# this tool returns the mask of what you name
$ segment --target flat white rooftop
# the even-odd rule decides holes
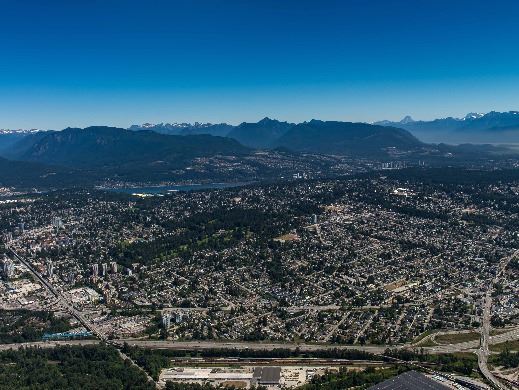
[[[174,369],[163,370],[161,377],[162,380],[183,381],[194,380],[192,381],[203,380],[214,380],[218,381],[233,380],[251,380],[253,376],[253,372],[237,372],[220,370],[215,372],[213,369],[184,369],[182,370]]]

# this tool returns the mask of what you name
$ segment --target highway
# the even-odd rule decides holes
[[[471,350],[475,350],[480,347],[482,341],[478,340],[473,340],[459,343],[451,344],[440,345],[432,347],[428,347],[424,348],[425,350],[436,353],[448,353]],[[508,341],[519,340],[519,327],[515,328],[495,336],[489,336],[488,341],[489,345],[501,344]],[[420,343],[424,340],[430,339],[430,335],[429,337],[425,338],[418,343],[412,346],[419,348],[420,347]],[[455,332],[442,332],[438,334],[451,334]]]
[[[9,248],[10,251],[15,258],[23,264],[38,281],[52,294],[57,298],[58,303],[72,315],[80,323],[88,330],[90,331],[100,339],[107,342],[107,337],[92,323],[87,319],[77,310],[73,306],[60,292],[55,289],[49,281],[42,276],[39,272],[35,270],[33,266],[23,258],[16,253],[12,248]]]
[[[489,381],[498,389],[506,389],[494,376],[490,371],[487,364],[489,352],[488,345],[489,336],[490,328],[490,316],[492,300],[491,297],[491,292],[492,288],[490,287],[485,296],[484,301],[484,306],[482,322],[481,333],[481,344],[480,348],[476,352],[478,359],[478,365],[481,372],[485,377]]]
[[[102,332],[89,320],[79,311],[73,307],[73,306],[62,293],[56,290],[49,281],[42,276],[30,263],[20,256],[11,248],[8,248],[14,257],[24,265],[35,278],[39,280],[46,289],[57,298],[58,303],[65,309],[80,323],[88,330],[102,341],[112,345],[116,347],[120,355],[123,360],[128,360],[135,366],[145,374],[149,381],[153,382],[157,388],[158,385],[143,368],[138,365],[129,357],[122,352],[119,348],[119,344],[109,340],[106,335]],[[87,344],[91,344],[91,340],[81,340]],[[78,344],[77,342],[72,344],[68,340],[65,344],[71,345]],[[49,343],[44,343],[48,346]],[[82,343],[81,345],[86,345]]]
[[[420,348],[420,346],[404,345],[383,345],[377,346],[369,345],[365,346],[357,345],[343,345],[323,343],[322,344],[294,343],[273,343],[251,342],[231,341],[227,342],[223,341],[181,341],[134,339],[119,339],[115,340],[109,340],[109,344],[120,346],[124,345],[125,341],[129,345],[153,349],[176,349],[180,350],[187,349],[242,349],[261,350],[283,348],[295,350],[296,348],[305,351],[340,349],[362,350],[368,352],[379,354],[384,352],[388,348]],[[73,340],[61,341],[57,340],[55,341],[43,341],[23,343],[4,344],[0,344],[0,350],[13,349],[17,349],[21,347],[51,347],[63,345],[87,345],[96,344],[100,342],[99,340]],[[442,345],[433,347],[423,347],[424,351],[428,353],[451,353],[465,351],[475,351],[478,347],[481,341],[470,341],[468,342]],[[504,342],[503,336],[510,335],[508,340],[515,340],[519,338],[519,329],[514,330],[497,336],[489,337],[489,345]]]
[[[38,272],[32,265],[10,248],[12,255],[26,267],[50,293],[56,297],[56,301],[85,327],[101,340],[116,347],[123,358],[128,359],[135,365],[145,372],[128,357],[121,352],[120,348],[126,343],[132,346],[155,349],[237,349],[269,350],[280,348],[294,350],[309,351],[339,349],[346,350],[360,350],[376,354],[383,354],[387,348],[400,348],[413,347],[409,345],[376,346],[319,344],[299,343],[270,343],[231,341],[227,342],[203,341],[178,341],[131,339],[109,340],[103,332],[71,304],[64,295],[53,287],[51,283]],[[510,331],[490,338],[490,324],[493,286],[507,266],[510,260],[519,255],[519,250],[510,256],[502,260],[499,268],[484,298],[481,332],[481,340],[423,348],[430,353],[450,353],[459,351],[476,350],[479,368],[483,375],[498,389],[506,389],[489,370],[487,364],[489,352],[489,344],[495,344],[519,338],[519,328]],[[73,340],[69,341],[63,341],[41,342],[0,345],[0,350],[13,349],[24,347],[52,347],[62,345],[90,345],[100,342],[96,340]],[[155,383],[151,377],[146,373],[147,377]]]
[[[491,321],[492,294],[494,289],[494,285],[498,282],[501,275],[505,270],[511,260],[519,254],[519,249],[511,255],[502,259],[499,265],[499,267],[485,295],[483,307],[483,312],[481,330],[481,343],[480,347],[476,352],[478,359],[478,365],[481,372],[489,382],[491,382],[497,389],[506,389],[506,387],[492,374],[488,368],[489,344]]]
[[[160,349],[180,349],[178,350],[190,349],[194,350],[199,349],[232,349],[241,350],[245,349],[258,350],[288,349],[293,350],[298,349],[302,351],[331,350],[333,349],[348,350],[360,350],[377,354],[384,353],[388,346],[375,346],[345,345],[321,344],[293,343],[278,343],[244,342],[238,341],[226,342],[204,341],[180,341],[158,340],[126,339],[113,340],[121,346],[125,343],[131,346],[135,346],[143,348]]]

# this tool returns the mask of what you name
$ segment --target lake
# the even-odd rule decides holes
[[[170,192],[185,192],[202,190],[211,189],[222,189],[243,186],[251,183],[210,183],[206,184],[194,184],[178,185],[160,186],[138,187],[114,188],[102,188],[108,191],[115,192],[133,194],[162,194]]]

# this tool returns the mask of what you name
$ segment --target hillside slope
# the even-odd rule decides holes
[[[401,150],[407,150],[421,147],[423,144],[406,130],[389,127],[378,126],[361,123],[326,121],[312,120],[312,121],[299,124],[293,127],[277,140],[275,145],[279,147],[285,147],[291,150],[329,154],[376,155],[385,153],[386,148],[395,148]]]
[[[295,125],[287,122],[282,122],[268,118],[265,118],[256,123],[247,123],[245,122],[234,128],[227,136],[236,140],[246,146],[254,148],[267,148],[271,147],[276,143],[277,139],[284,135],[284,134]]]
[[[76,167],[91,167],[113,165],[123,166],[129,164],[143,164],[157,162],[178,163],[195,157],[210,156],[220,154],[230,154],[234,155],[247,153],[248,149],[231,139],[206,135],[173,136],[160,134],[150,131],[129,131],[124,129],[108,127],[90,127],[85,129],[69,128],[59,132],[50,132],[42,136],[23,139],[23,148],[18,145],[14,146],[15,153],[10,156],[19,160],[32,161]]]

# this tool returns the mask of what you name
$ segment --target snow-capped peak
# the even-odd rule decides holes
[[[171,123],[166,123],[162,122],[157,124],[149,123],[144,123],[140,125],[133,125],[129,128],[151,129],[160,128],[169,129],[173,129],[196,128],[203,128],[208,127],[213,125],[210,123],[205,123],[195,122],[194,124],[188,123],[179,123],[175,122]]]
[[[414,122],[413,118],[410,116],[408,115],[404,117],[400,122],[400,123],[405,124]]]
[[[0,134],[26,134],[35,133],[41,131],[43,131],[39,129],[0,129]]]
[[[469,113],[461,120],[472,120],[480,118],[484,116],[484,114],[482,113]]]

